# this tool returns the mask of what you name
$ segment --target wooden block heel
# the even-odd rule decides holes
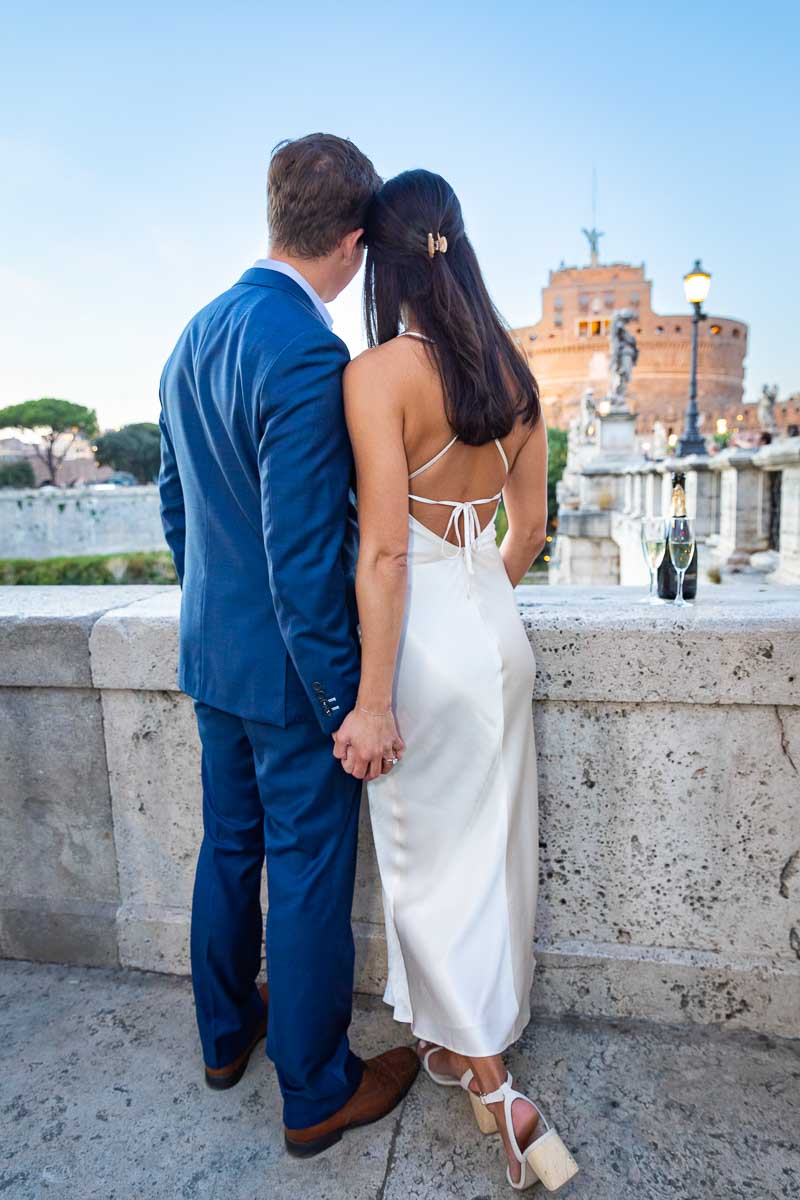
[[[484,1106],[502,1102],[506,1129],[511,1148],[520,1166],[520,1179],[514,1182],[509,1167],[506,1174],[507,1181],[514,1190],[520,1191],[527,1190],[539,1182],[551,1193],[559,1190],[575,1176],[580,1169],[558,1134],[549,1124],[539,1108],[532,1100],[512,1088],[513,1079],[508,1073],[505,1082],[495,1091],[475,1098]],[[535,1109],[539,1119],[534,1130],[545,1130],[523,1149],[518,1144],[512,1120],[512,1105],[517,1100],[524,1101]]]
[[[469,1091],[468,1093],[474,1116],[479,1129],[482,1134],[494,1134],[498,1132],[497,1122],[493,1113],[485,1107],[481,1100],[479,1095]]]
[[[530,1168],[548,1191],[552,1193],[557,1192],[569,1182],[578,1172],[578,1165],[559,1135],[554,1129],[550,1129],[525,1150],[525,1158]]]

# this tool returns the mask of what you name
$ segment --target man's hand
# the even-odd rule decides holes
[[[391,710],[375,714],[357,706],[347,716],[338,730],[333,734],[334,748],[333,752],[345,771],[357,778],[369,782],[392,769],[394,759],[401,759],[405,745],[397,730],[395,719]]]

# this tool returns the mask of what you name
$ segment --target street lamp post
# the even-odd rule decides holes
[[[698,423],[699,412],[697,404],[697,369],[699,324],[708,315],[702,311],[702,303],[707,297],[710,285],[710,274],[704,271],[698,258],[691,270],[684,277],[684,288],[687,301],[693,305],[693,328],[689,403],[686,411],[684,429],[677,443],[676,449],[678,456],[697,455],[706,455],[708,452],[705,441],[699,430]]]

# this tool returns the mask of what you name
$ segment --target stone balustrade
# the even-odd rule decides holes
[[[777,546],[778,564],[773,576],[773,581],[785,584],[800,584],[800,437],[777,440],[762,448],[753,455],[753,464],[762,472],[762,526],[768,526],[772,507],[773,480],[779,475],[777,504],[779,512]]]
[[[528,849],[541,860],[534,1003],[538,1010],[728,1024],[779,1034],[800,1035],[800,606],[797,589],[740,590],[731,585],[686,611],[638,605],[638,589],[520,588],[521,612],[539,664],[533,706],[539,753],[540,845]],[[175,588],[0,588],[0,955],[186,973],[192,873],[200,834],[199,750],[191,703],[175,687],[179,594]],[[379,993],[385,980],[385,948],[378,881],[365,806],[354,913],[360,990]]]
[[[692,456],[652,462],[630,458],[628,462],[608,461],[600,453],[587,457],[587,446],[579,447],[586,460],[567,465],[558,516],[559,545],[549,568],[550,583],[636,586],[647,582],[648,575],[640,547],[641,517],[669,512],[672,471],[679,470],[686,474],[687,512],[694,519],[701,576],[711,567],[723,573],[757,572],[778,584],[800,584],[800,438],[783,438],[759,449],[732,448],[711,456]]]

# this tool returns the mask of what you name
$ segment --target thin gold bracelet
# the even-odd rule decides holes
[[[369,709],[362,705],[357,705],[357,708],[368,715],[375,716],[381,716],[391,712],[391,704],[384,709],[378,710]]]

